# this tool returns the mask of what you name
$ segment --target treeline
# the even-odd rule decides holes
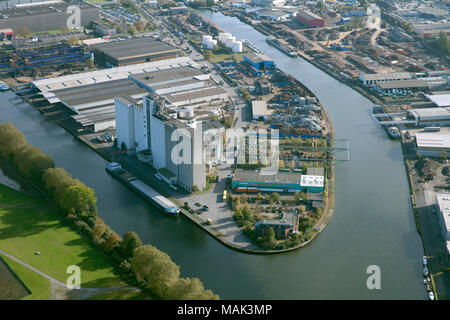
[[[157,299],[219,299],[211,290],[205,290],[202,282],[197,278],[180,278],[180,267],[174,263],[167,254],[150,245],[144,245],[138,235],[133,232],[129,232],[124,235],[123,239],[99,218],[94,190],[86,186],[79,180],[72,177],[68,172],[61,168],[55,168],[53,159],[37,148],[28,144],[23,134],[12,123],[0,123],[0,157],[16,168],[21,175],[43,191],[54,203],[65,222],[78,231],[88,236],[94,245],[110,257],[115,266],[120,270],[122,275],[130,284],[134,284],[139,287],[152,298]]]

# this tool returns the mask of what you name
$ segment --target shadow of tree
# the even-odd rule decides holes
[[[53,214],[51,214],[46,210],[39,209],[7,208],[0,208],[0,240],[4,239],[13,238],[25,237],[36,234],[49,229],[56,229],[62,227],[63,225],[60,221],[56,220]]]

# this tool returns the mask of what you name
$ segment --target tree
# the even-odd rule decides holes
[[[97,216],[97,209],[96,204],[97,198],[95,197],[95,193],[93,189],[86,186],[82,184],[76,184],[69,187],[63,190],[63,194],[61,197],[61,209],[65,210],[68,212],[72,212],[79,216],[87,216],[93,217]]]
[[[121,246],[121,251],[125,258],[133,257],[133,253],[135,249],[140,247],[143,245],[142,241],[136,233],[132,231],[125,233]]]
[[[16,33],[17,35],[22,36],[26,38],[32,37],[31,36],[31,32],[29,28],[25,26],[22,26]]]
[[[446,33],[443,31],[442,30],[439,34],[438,41],[438,46],[441,51],[445,54],[450,53],[450,42],[448,38]]]
[[[130,27],[129,29],[128,27],[128,32],[130,35],[134,37],[135,35],[136,37],[136,28],[134,27]]]
[[[6,123],[0,123],[0,155],[9,160],[10,160],[16,152],[27,144],[27,142],[22,132],[20,132],[12,123],[8,122]]]
[[[41,179],[46,169],[53,168],[54,166],[54,161],[50,156],[45,154],[38,148],[28,144],[26,144],[16,152],[14,159],[17,167],[20,173],[32,181],[38,184],[42,183]]]
[[[79,44],[80,41],[78,37],[74,36],[73,36],[68,40],[68,44],[73,45],[75,45]]]
[[[270,197],[273,202],[277,202],[280,201],[280,197],[279,193],[275,192],[273,192]]]
[[[174,263],[166,253],[162,252],[152,245],[144,245],[136,249],[135,249],[131,263],[131,267],[137,278],[141,282],[151,291],[162,298],[166,297],[167,291],[178,281],[180,274],[180,267]]]
[[[297,190],[294,194],[294,200],[298,203],[300,203],[301,199],[301,195]]]
[[[107,236],[105,241],[104,244],[106,250],[111,250],[118,246],[120,242],[120,238],[117,234],[113,233]]]
[[[97,222],[92,229],[92,232],[91,232],[94,237],[100,237],[105,233],[106,229],[106,225],[102,222]]]
[[[91,59],[87,59],[89,60],[86,60],[86,66],[91,69],[94,67],[94,63]]]
[[[250,207],[249,208],[248,204],[245,204],[241,211],[242,212],[243,220],[248,221],[253,221],[254,219],[254,214]]]
[[[127,147],[124,141],[123,143],[122,141],[121,146],[121,151],[123,151],[127,150]]]
[[[211,290],[205,290],[202,282],[197,278],[179,278],[175,283],[167,292],[166,299],[175,300],[218,300],[219,296],[214,294]]]
[[[447,152],[445,150],[441,150],[443,151],[440,153],[440,159],[443,161],[447,159]]]
[[[278,162],[279,168],[285,168],[285,164],[284,160],[279,160]]]
[[[272,227],[269,227],[267,230],[267,234],[266,239],[267,237],[267,242],[269,242],[271,244],[275,243],[276,241],[275,233]]]

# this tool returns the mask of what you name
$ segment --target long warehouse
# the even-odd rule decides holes
[[[132,64],[137,64],[165,59],[176,58],[179,54],[179,49],[169,44],[156,39],[152,37],[142,37],[126,40],[114,41],[97,44],[92,46],[95,50],[95,59],[101,61],[107,66],[122,66]]]

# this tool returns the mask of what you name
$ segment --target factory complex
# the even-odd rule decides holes
[[[11,29],[16,33],[21,29],[25,27],[32,32],[41,32],[51,30],[57,30],[64,26],[70,29],[77,29],[88,26],[93,21],[98,21],[99,17],[99,8],[84,2],[66,2],[59,0],[47,1],[16,4],[11,7],[0,9],[0,29]],[[80,20],[73,19],[74,10],[79,10],[80,14]]]

